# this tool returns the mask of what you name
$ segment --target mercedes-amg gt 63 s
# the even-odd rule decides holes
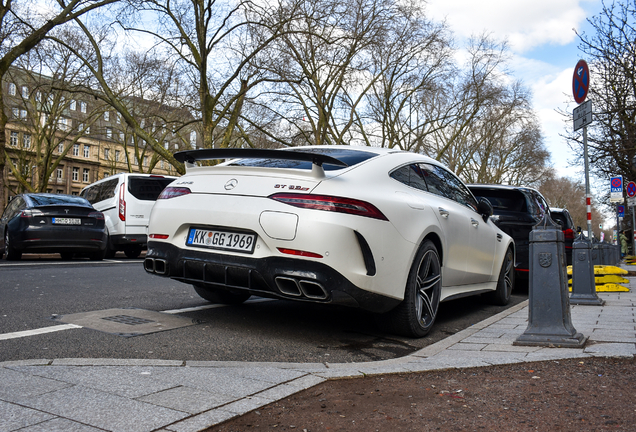
[[[223,149],[195,150],[176,153],[175,157],[186,164],[187,173],[173,182],[161,193],[150,215],[148,231],[148,249],[144,264],[147,272],[191,284],[200,296],[212,302],[237,304],[255,296],[352,306],[375,312],[387,331],[411,337],[422,337],[428,333],[437,317],[439,302],[469,295],[484,294],[497,304],[507,304],[514,282],[515,245],[511,238],[496,227],[490,219],[493,209],[487,200],[477,201],[465,185],[439,162],[419,154],[382,148],[343,146],[314,146],[280,150]],[[216,165],[203,161],[212,159],[226,161]]]

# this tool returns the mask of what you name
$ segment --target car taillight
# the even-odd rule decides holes
[[[179,187],[166,187],[161,193],[158,197],[158,199],[168,199],[177,197],[189,194],[192,192],[189,188]]]
[[[312,252],[297,250],[285,248],[279,248],[281,247],[277,248],[281,253],[298,256],[317,258],[323,258],[323,256]]]
[[[104,220],[104,214],[101,212],[92,212],[88,214],[88,217],[94,218],[100,220]]]
[[[571,229],[567,229],[563,231],[564,233],[564,237],[565,239],[569,239],[573,240],[575,237],[575,232]]]
[[[119,196],[119,218],[122,222],[126,220],[126,205],[124,197],[125,195],[125,183],[122,183],[120,187]]]
[[[40,210],[35,210],[27,209],[21,211],[20,216],[22,218],[30,218],[40,216],[44,215],[43,214]]]
[[[388,220],[384,214],[373,205],[367,202],[348,198],[320,195],[303,194],[279,193],[270,196],[271,199],[291,205],[296,207],[336,212],[349,214],[368,217],[381,220]]]
[[[165,234],[151,234],[150,233],[149,238],[154,239],[168,239],[169,235]]]

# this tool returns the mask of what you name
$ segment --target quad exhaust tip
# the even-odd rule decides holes
[[[167,265],[166,261],[162,259],[150,258],[146,258],[144,261],[144,268],[147,272],[160,275],[165,275],[167,272]]]
[[[319,283],[315,281],[281,276],[276,276],[275,281],[280,292],[285,295],[299,298],[303,297],[314,300],[325,300],[328,298],[328,294],[324,287]]]

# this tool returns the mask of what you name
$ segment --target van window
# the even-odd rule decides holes
[[[86,199],[92,204],[98,202],[98,198],[101,185],[102,184],[99,184],[85,188],[81,193],[80,196],[84,197]]]
[[[116,189],[119,179],[115,178],[116,179],[109,180],[102,183],[98,197],[100,201],[113,198],[116,193]]]
[[[165,187],[175,179],[170,178],[154,177],[134,177],[129,177],[128,191],[137,199],[151,201],[156,201],[158,197]]]

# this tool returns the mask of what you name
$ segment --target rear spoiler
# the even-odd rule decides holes
[[[185,163],[187,167],[193,166],[194,162],[200,160],[223,159],[232,159],[236,158],[247,159],[272,159],[285,160],[306,161],[312,163],[312,174],[321,178],[325,176],[322,166],[325,163],[338,166],[345,167],[349,166],[345,162],[328,155],[307,152],[286,150],[258,149],[231,149],[206,149],[182,151],[174,154],[175,159],[180,162]]]

